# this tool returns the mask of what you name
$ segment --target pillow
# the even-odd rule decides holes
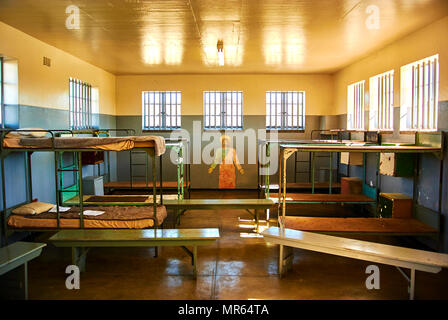
[[[7,134],[10,135],[19,135],[24,136],[37,138],[41,138],[45,136],[48,132],[46,131],[39,132],[27,131],[28,130],[44,130],[46,129],[38,128],[24,128],[22,129],[18,129],[18,131],[14,131]]]
[[[34,215],[49,211],[51,209],[54,207],[54,204],[45,203],[39,202],[33,202],[19,207],[13,210],[12,209],[12,213],[22,215]]]

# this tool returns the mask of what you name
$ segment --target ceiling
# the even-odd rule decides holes
[[[448,14],[448,1],[444,0],[250,0],[83,0],[75,1],[53,0],[0,0],[0,20],[28,34],[115,74],[180,73],[331,73],[377,49]],[[71,5],[79,7],[79,28],[69,29],[65,26],[68,18],[69,26],[77,26],[66,9]],[[225,66],[218,66],[217,40],[224,40]]]

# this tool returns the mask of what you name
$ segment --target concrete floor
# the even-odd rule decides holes
[[[239,227],[238,217],[250,219],[250,215],[243,210],[211,210],[209,211],[188,211],[182,218],[180,228],[205,228],[215,227],[220,229],[221,239],[213,245],[198,248],[198,279],[194,280],[191,275],[192,269],[189,258],[179,247],[165,247],[160,249],[158,258],[153,257],[154,250],[150,248],[95,248],[90,251],[87,258],[87,272],[81,275],[80,290],[66,290],[65,285],[65,267],[71,263],[71,251],[67,248],[56,248],[50,245],[43,251],[43,255],[29,264],[29,280],[30,299],[233,299],[408,299],[407,282],[393,266],[380,265],[380,290],[367,290],[365,286],[367,262],[301,250],[295,248],[293,266],[284,278],[280,279],[277,274],[278,246],[268,246],[262,238],[242,238],[240,234],[248,231]],[[416,299],[448,299],[448,269],[438,274],[432,274],[417,272],[416,289]],[[256,192],[245,191],[231,192],[207,192],[193,192],[194,198],[256,198]],[[376,237],[364,237],[359,239],[387,243],[407,245],[400,240]]]

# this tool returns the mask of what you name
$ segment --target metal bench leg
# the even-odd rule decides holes
[[[194,246],[193,249],[193,276],[195,280],[197,277],[197,246]]]
[[[187,247],[183,246],[180,247],[191,257],[191,261],[193,268],[193,276],[195,280],[197,277],[197,247],[195,244],[193,247],[193,252],[190,251]]]
[[[415,269],[411,269],[411,275],[409,288],[410,300],[414,300],[415,284]]]
[[[78,266],[78,267],[80,270],[80,272],[85,272],[86,270],[86,258],[88,250],[88,248],[86,248],[72,247],[72,264]]]
[[[415,274],[415,269],[411,269],[410,276],[407,275],[400,267],[396,267],[407,281],[408,281],[408,288],[409,298],[410,300],[414,300],[415,294],[415,278],[416,272]]]
[[[24,299],[27,300],[28,300],[28,265],[26,261],[23,266],[24,271],[23,275],[24,293]]]
[[[282,245],[280,245],[279,250],[279,257],[278,268],[279,276],[282,277],[283,275],[283,256],[284,246]]]

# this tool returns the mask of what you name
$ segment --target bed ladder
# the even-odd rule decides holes
[[[149,185],[148,173],[149,161],[148,157],[146,152],[142,151],[131,151],[133,150],[129,151],[130,159],[129,158],[130,164],[130,187],[134,189],[134,182],[135,178],[145,178],[145,184],[147,188]],[[143,175],[134,175],[135,172],[134,167],[141,167],[144,166],[145,170],[145,174]],[[136,159],[134,159],[133,155],[143,155],[141,154],[145,155],[145,161],[144,163],[136,162]]]
[[[67,154],[67,152],[57,152],[57,158],[56,162],[57,172],[57,176],[58,182],[56,192],[59,200],[59,204],[63,204],[67,200],[74,197],[75,195],[79,195],[79,171],[79,154],[75,152],[70,153],[73,155],[71,164],[67,165],[64,165],[64,154]],[[73,184],[66,186],[64,184],[64,173],[72,173]]]

